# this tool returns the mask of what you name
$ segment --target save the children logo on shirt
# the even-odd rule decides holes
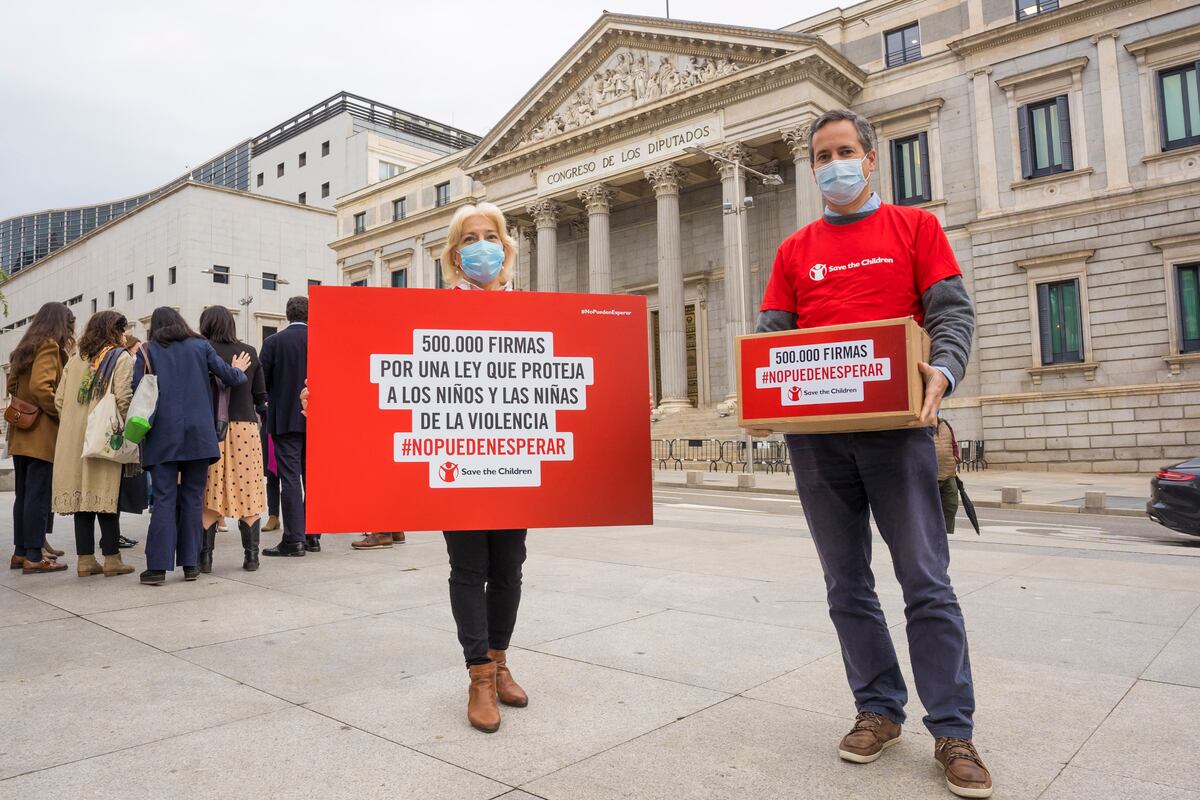
[[[557,411],[587,409],[587,387],[594,383],[593,358],[555,356],[552,332],[414,329],[412,355],[371,354],[370,365],[371,381],[378,385],[380,410],[405,409],[412,411],[412,432],[395,432],[393,445],[395,462],[427,462],[430,488],[534,487],[541,486],[541,468],[544,461],[571,461],[574,457],[573,433],[557,429]]]
[[[816,282],[820,282],[830,275],[841,272],[862,267],[883,264],[895,264],[895,259],[885,256],[867,258],[856,261],[852,261],[842,265],[829,265],[822,263],[814,264],[809,271],[809,277]]]
[[[755,386],[760,389],[779,388],[781,395],[781,402],[783,406],[860,402],[864,399],[864,383],[870,381],[889,381],[891,376],[891,358],[874,358],[874,340],[865,340],[771,348],[769,352],[770,366],[757,368],[755,376]]]

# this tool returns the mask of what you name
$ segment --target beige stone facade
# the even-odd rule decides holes
[[[651,385],[663,413],[691,406],[716,412],[729,407],[733,337],[752,325],[777,245],[792,231],[821,214],[803,130],[823,110],[848,105],[873,121],[880,161],[872,183],[887,203],[904,200],[937,214],[949,236],[977,304],[979,327],[971,367],[946,407],[962,438],[985,440],[990,463],[1035,469],[1138,471],[1200,450],[1195,406],[1200,396],[1200,359],[1185,332],[1192,295],[1180,289],[1180,267],[1200,262],[1200,141],[1168,140],[1162,78],[1200,60],[1200,8],[1182,0],[1082,0],[1062,2],[871,0],[772,31],[611,14],[601,17],[474,148],[346,198],[338,206],[340,239],[334,244],[343,281],[389,286],[390,256],[425,265],[408,276],[408,286],[436,286],[430,267],[452,205],[485,196],[499,205],[522,236],[518,286],[533,290],[637,293],[648,297]],[[453,187],[442,208],[410,207],[406,221],[387,219],[393,196],[424,197],[436,182]],[[363,213],[364,231],[354,234],[354,215]],[[746,169],[783,178],[765,183]]]

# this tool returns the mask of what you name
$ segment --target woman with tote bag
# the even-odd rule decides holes
[[[52,483],[52,509],[55,513],[74,515],[77,555],[77,574],[81,577],[100,574],[115,576],[132,572],[133,568],[123,563],[119,549],[120,536],[118,502],[123,465],[110,459],[83,456],[89,421],[92,413],[110,393],[115,400],[116,412],[122,418],[127,411],[132,394],[131,380],[134,359],[123,349],[127,319],[118,312],[106,309],[92,316],[79,340],[77,354],[69,359],[56,391],[55,404],[60,416]],[[98,520],[101,533],[100,544],[105,564],[98,564],[95,555],[95,528]]]

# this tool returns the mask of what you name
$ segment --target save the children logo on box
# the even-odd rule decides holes
[[[875,358],[873,340],[864,340],[770,348],[769,354],[770,365],[756,369],[755,378],[756,389],[779,388],[781,395],[781,404],[785,406],[860,402],[865,398],[864,383],[871,381],[888,381],[891,377],[891,358]]]
[[[587,387],[595,382],[592,357],[555,356],[553,333],[473,330],[414,329],[412,354],[371,354],[370,380],[378,386],[380,410],[405,409],[412,412],[412,431],[394,433],[394,461],[428,463],[430,488],[540,487],[542,464],[547,461],[571,461],[574,457],[574,437],[570,431],[558,431],[556,411],[587,409]]]

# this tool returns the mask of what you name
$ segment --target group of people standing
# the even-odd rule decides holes
[[[253,346],[238,340],[231,311],[218,305],[204,310],[197,333],[174,308],[161,307],[152,312],[145,344],[130,335],[128,318],[114,309],[95,313],[77,339],[75,314],[64,303],[48,302],[38,311],[10,358],[8,389],[12,418],[23,422],[9,425],[9,447],[15,470],[14,550],[9,567],[28,575],[65,571],[64,553],[49,546],[45,538],[54,514],[73,516],[79,577],[126,575],[134,570],[121,558],[121,547],[120,512],[151,511],[141,583],[160,586],[177,565],[188,582],[211,570],[217,530],[224,518],[237,518],[244,552],[243,569],[258,569],[262,514],[266,509],[264,448],[275,444],[285,523],[292,539],[299,535],[301,556],[305,551],[303,519],[303,418],[299,412],[299,391],[305,377],[307,298],[293,298],[287,309],[293,332],[269,339],[261,358]],[[147,374],[155,375],[158,391],[153,420],[134,463],[83,454],[89,427],[102,400],[111,394],[119,420],[126,417],[134,394]],[[102,564],[95,555],[95,527],[99,526]],[[269,388],[274,388],[281,413],[274,413]],[[300,338],[299,357],[288,344]],[[227,402],[215,401],[227,392]]]
[[[933,432],[942,399],[963,378],[974,332],[974,312],[949,242],[936,218],[925,210],[884,204],[868,185],[876,160],[872,126],[856,113],[839,109],[818,117],[807,134],[815,179],[827,205],[822,216],[790,236],[779,248],[760,310],[758,331],[778,331],[912,315],[932,336],[930,364],[919,364],[925,397],[920,420],[909,428],[879,432],[787,435],[790,459],[812,539],[824,570],[829,608],[858,712],[852,728],[836,745],[843,761],[873,763],[901,737],[909,693],[874,585],[870,519],[873,515],[902,588],[912,669],[947,788],[959,797],[986,798],[992,794],[992,778],[972,740],[975,702],[965,623],[948,574],[947,530],[953,519],[944,515]],[[289,328],[266,341],[261,358],[233,335],[232,319],[224,308],[206,311],[198,335],[169,307],[154,311],[147,344],[129,354],[125,318],[113,311],[94,315],[76,345],[69,308],[50,303],[40,311],[13,356],[9,393],[40,408],[42,419],[27,430],[14,430],[10,449],[16,458],[17,490],[14,566],[36,574],[64,568],[42,551],[48,509],[74,514],[81,574],[127,572],[117,550],[120,466],[79,458],[83,419],[105,391],[113,391],[122,414],[146,370],[157,373],[160,389],[156,419],[143,445],[141,462],[152,474],[155,498],[143,582],[157,583],[177,562],[189,580],[210,559],[219,517],[239,517],[248,570],[256,562],[262,499],[262,448],[252,429],[257,404],[268,395],[266,426],[273,438],[282,492],[284,539],[264,555],[301,556],[320,549],[319,537],[305,535],[303,516],[305,417],[309,402],[327,402],[306,388],[307,300],[294,297],[288,304]],[[469,675],[467,721],[480,731],[495,732],[502,722],[498,704],[525,707],[530,699],[508,669],[507,652],[519,609],[527,530],[443,531],[450,564],[450,604]],[[456,290],[511,291],[516,249],[501,211],[492,204],[460,207],[450,222],[442,263],[444,285]],[[211,404],[213,378],[232,388],[228,433],[218,442]],[[856,270],[813,274],[812,263],[869,265]],[[389,546],[397,534],[369,534],[362,548]],[[103,566],[92,557],[93,526],[100,521]]]

